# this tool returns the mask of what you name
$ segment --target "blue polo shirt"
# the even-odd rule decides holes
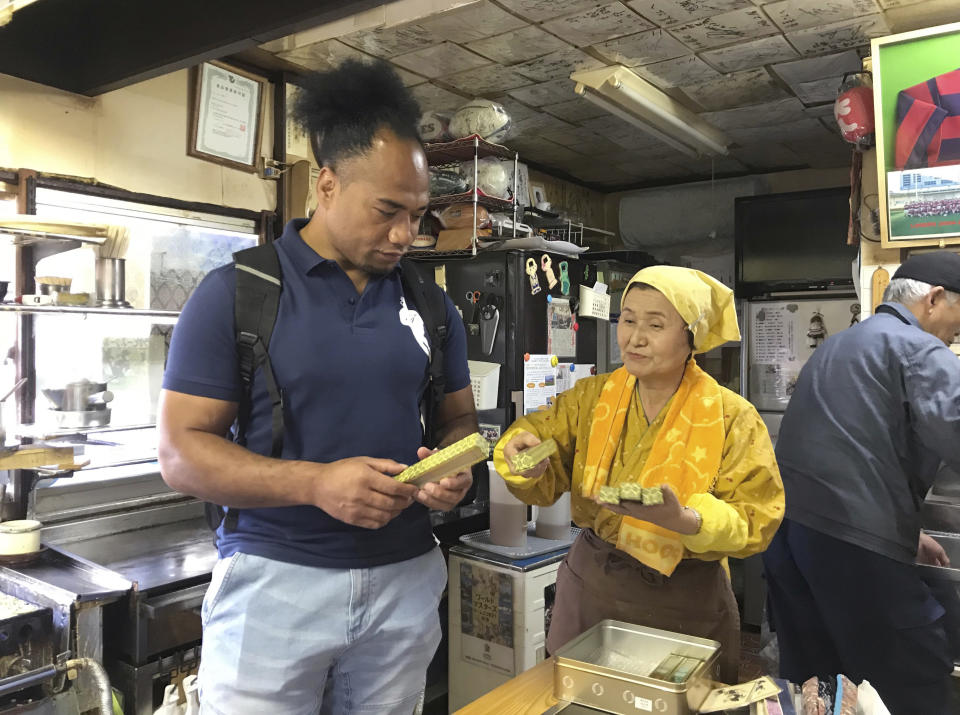
[[[422,440],[419,402],[426,385],[428,359],[424,329],[410,299],[404,298],[399,269],[369,281],[361,296],[337,262],[320,257],[298,234],[306,219],[289,222],[276,244],[283,277],[283,289],[269,351],[277,381],[285,394],[285,434],[282,458],[326,463],[357,456],[388,458],[406,464],[414,463]],[[236,530],[218,532],[218,549],[222,558],[241,552],[304,565],[340,568],[361,568],[402,561],[427,552],[435,545],[427,508],[415,503],[381,529],[371,530],[345,524],[314,506],[241,509]],[[215,399],[239,401],[241,390],[234,331],[235,268],[232,263],[213,270],[200,283],[184,307],[173,334],[163,382],[164,389]],[[469,385],[464,324],[447,296],[446,391],[453,392]],[[266,456],[270,452],[271,408],[261,371],[254,380],[252,412],[248,432],[248,449]]]

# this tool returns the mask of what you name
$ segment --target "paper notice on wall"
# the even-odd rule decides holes
[[[508,574],[486,569],[469,563],[461,563],[459,572],[461,651],[463,660],[509,675],[514,675],[513,608],[513,582]]]
[[[557,358],[553,355],[531,355],[524,361],[523,392],[523,407],[524,415],[551,407],[557,394],[555,362]]]
[[[547,315],[548,337],[547,350],[552,354],[563,357],[574,357],[576,353],[576,332],[573,327],[575,322],[569,300],[555,298],[547,304]]]
[[[751,361],[756,364],[780,364],[797,361],[797,352],[795,342],[795,330],[797,305],[773,305],[760,307],[755,314],[751,334]]]
[[[588,364],[559,363],[556,369],[556,390],[558,395],[572,388],[579,379],[590,376],[594,373],[595,365]]]

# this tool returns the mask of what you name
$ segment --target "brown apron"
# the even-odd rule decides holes
[[[591,529],[583,529],[558,570],[556,597],[546,647],[552,654],[565,643],[602,620],[611,619],[719,641],[722,647],[720,658],[720,677],[726,684],[738,683],[740,644],[740,622],[738,608],[729,580],[720,562],[685,558],[670,577],[664,576],[599,538]]]

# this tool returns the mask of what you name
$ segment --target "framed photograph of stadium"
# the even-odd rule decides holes
[[[960,243],[960,58],[960,22],[937,27],[874,39],[872,46],[881,239],[885,248]]]

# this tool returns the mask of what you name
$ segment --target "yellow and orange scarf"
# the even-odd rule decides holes
[[[719,384],[690,359],[646,461],[642,466],[634,463],[640,458],[627,456],[623,463],[627,474],[644,486],[671,485],[681,505],[686,504],[691,495],[711,491],[719,472],[724,444],[724,418]],[[601,487],[607,484],[637,379],[621,367],[612,373],[605,383],[593,412],[581,494],[587,498],[595,498]],[[677,533],[631,517],[624,517],[619,530],[617,547],[651,568],[670,576],[683,557],[685,547]]]

